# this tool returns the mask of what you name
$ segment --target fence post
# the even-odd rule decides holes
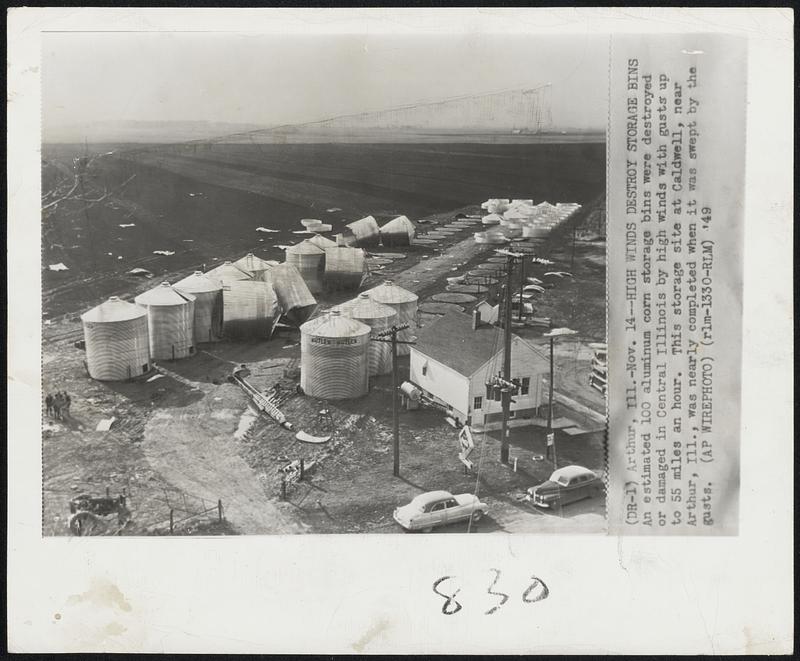
[[[174,534],[173,533],[174,525],[174,510],[170,508],[170,535]]]
[[[105,490],[106,494],[106,498],[110,497],[110,489],[107,485]]]
[[[281,498],[282,500],[286,500],[286,495],[287,487],[286,480],[285,476],[282,477],[281,486]]]
[[[221,499],[219,499],[218,502],[218,516],[219,522],[222,522],[223,518],[223,507]]]
[[[302,457],[300,460],[300,472],[299,479],[301,482],[304,478],[304,473],[305,469],[304,460]]]

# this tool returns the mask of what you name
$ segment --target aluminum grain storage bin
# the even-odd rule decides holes
[[[191,294],[176,290],[167,281],[162,284],[136,297],[134,302],[147,309],[151,359],[156,360],[173,360],[190,356],[195,352],[194,331],[194,305],[195,297]]]
[[[90,377],[102,381],[121,381],[146,373],[151,369],[147,311],[143,308],[113,296],[103,303],[81,315],[83,326],[86,355],[86,365]]]
[[[380,239],[380,229],[374,217],[370,215],[346,225],[352,234],[354,238],[356,246],[377,246]]]
[[[226,338],[237,339],[270,339],[280,316],[277,296],[270,282],[251,280],[230,281],[223,289],[223,330]]]
[[[269,281],[272,285],[278,300],[278,304],[283,318],[287,323],[298,326],[310,318],[316,310],[317,302],[297,268],[286,262],[272,268],[268,273]]]
[[[318,234],[306,240],[309,241],[308,242],[318,247],[324,251],[325,249],[336,247],[336,242]]]
[[[324,271],[325,251],[313,243],[309,239],[285,249],[286,263],[296,267],[312,294],[319,293],[323,290],[322,276]]]
[[[371,299],[368,293],[364,292],[344,306],[341,314],[370,326],[372,336],[391,327],[397,318],[397,313],[395,309],[389,306],[378,303]],[[368,349],[368,376],[383,375],[392,372],[392,351],[391,344],[387,342],[370,341]]]
[[[415,226],[406,216],[402,215],[390,221],[380,228],[381,237],[381,241],[384,246],[406,246],[410,245],[415,235],[416,230]]]
[[[197,270],[191,275],[174,284],[175,290],[195,295],[194,314],[194,338],[196,344],[218,341],[222,339],[223,325],[223,286],[221,282]]]
[[[336,310],[305,323],[300,327],[301,335],[301,369],[300,384],[303,391],[309,396],[321,399],[349,399],[364,396],[368,391],[368,356],[370,327],[358,321],[343,316]]]
[[[366,292],[372,300],[378,303],[392,307],[397,313],[395,324],[409,323],[409,328],[401,332],[397,336],[399,340],[413,341],[418,326],[417,322],[418,308],[418,297],[419,296],[388,281]],[[406,355],[410,353],[410,345],[402,344],[397,347],[399,355]]]
[[[206,275],[220,281],[224,285],[233,281],[250,280],[252,275],[243,271],[239,268],[229,261],[225,261],[224,263],[208,271]]]
[[[273,266],[273,264],[256,256],[251,253],[249,253],[232,264],[233,265],[256,280],[264,280],[264,273],[269,271]]]
[[[362,249],[342,246],[325,249],[325,263],[324,280],[325,288],[329,290],[350,289],[359,289],[366,275],[366,263],[365,254]]]

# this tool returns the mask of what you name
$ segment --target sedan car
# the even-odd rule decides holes
[[[604,487],[602,480],[592,470],[576,465],[572,465],[555,470],[547,481],[539,485],[529,488],[527,492],[535,506],[547,508],[556,507],[583,499],[590,498],[603,493]]]
[[[461,521],[471,520],[477,523],[488,511],[488,506],[479,500],[477,496],[470,494],[453,495],[446,491],[439,490],[421,494],[415,497],[409,504],[395,509],[393,515],[395,521],[408,531],[416,531],[429,532],[435,527]]]

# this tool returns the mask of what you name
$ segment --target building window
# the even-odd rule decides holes
[[[474,398],[473,405],[473,410],[478,410],[482,408],[482,403],[483,397],[479,396]]]
[[[424,376],[427,374],[427,370],[428,366],[427,362],[423,364],[421,370],[422,375]]]
[[[142,372],[143,374],[148,372],[149,368],[149,366],[148,364],[144,364],[142,367]]]
[[[521,395],[525,395],[529,394],[530,386],[530,377],[524,377],[523,379],[522,377],[521,388]]]

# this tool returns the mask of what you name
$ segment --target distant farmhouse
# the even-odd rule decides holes
[[[430,397],[447,407],[452,416],[461,423],[479,425],[500,420],[502,415],[500,402],[486,399],[486,381],[503,370],[504,331],[483,321],[477,311],[472,316],[459,312],[451,312],[421,329],[410,352],[410,381],[422,389]],[[512,379],[519,379],[521,386],[520,393],[513,397],[511,408],[511,419],[539,416],[541,407],[546,401],[543,377],[549,374],[549,359],[545,354],[516,335],[512,335]]]

